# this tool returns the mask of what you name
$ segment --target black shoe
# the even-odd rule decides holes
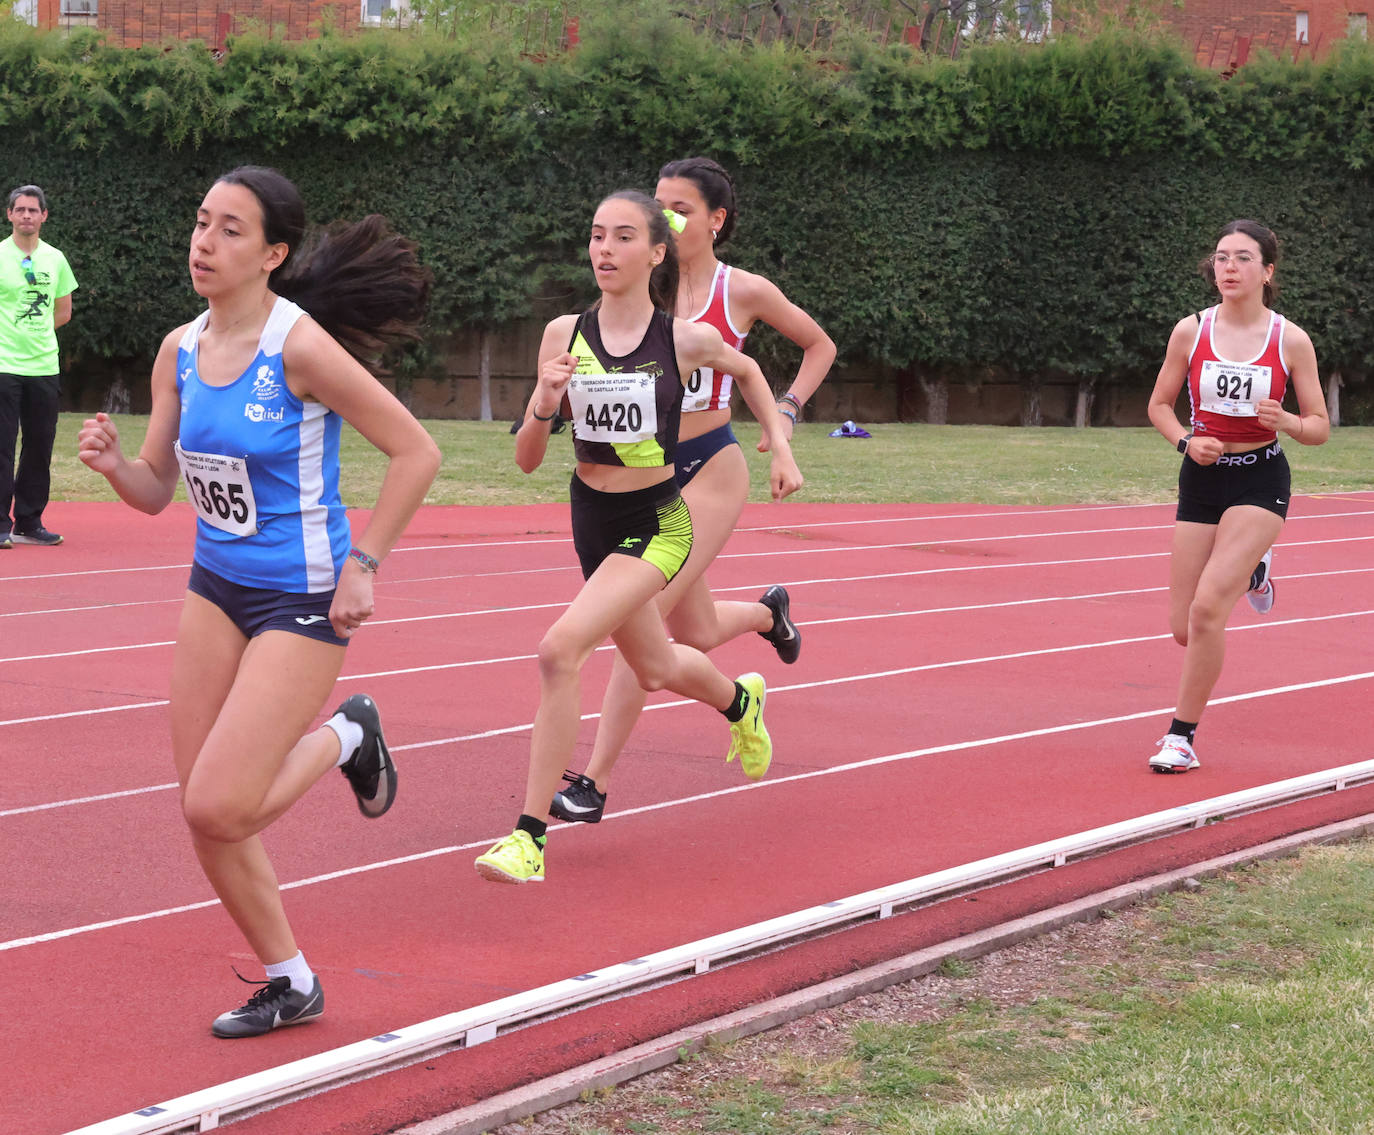
[[[563,779],[570,786],[554,795],[549,811],[550,815],[562,821],[573,822],[596,823],[601,820],[607,796],[597,790],[594,780],[584,775],[565,772]]]
[[[381,731],[379,712],[373,699],[364,694],[354,694],[347,699],[335,711],[363,728],[363,739],[357,750],[340,768],[356,795],[360,811],[368,818],[378,818],[389,809],[394,800],[397,782],[397,774]]]
[[[760,636],[772,644],[776,650],[781,661],[786,664],[792,664],[798,659],[801,647],[801,638],[799,630],[789,617],[789,596],[784,586],[772,585],[766,591],[758,601],[773,612],[774,620],[772,628],[766,632],[759,632]]]
[[[241,1007],[221,1015],[212,1024],[212,1034],[222,1038],[237,1038],[263,1035],[277,1028],[302,1023],[321,1016],[323,1011],[323,995],[318,976],[314,977],[313,988],[308,995],[292,989],[290,979],[284,976],[271,979],[261,984],[257,992]]]
[[[63,541],[62,536],[47,530],[40,525],[24,531],[16,529],[12,532],[12,541],[17,544],[28,544],[48,546],[60,545]]]

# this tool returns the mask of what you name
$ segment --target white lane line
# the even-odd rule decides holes
[[[887,579],[1060,566],[1071,566],[1168,557],[1169,550],[1151,552],[1051,560],[946,566],[850,576],[773,580],[790,588],[846,582],[865,582]],[[544,603],[482,608],[371,620],[366,625],[373,627],[564,609],[571,602],[569,598]],[[18,656],[0,657],[0,664],[38,661],[118,651],[173,646],[175,641],[151,641],[87,648],[79,650]],[[1276,574],[1276,578],[1295,580],[1364,572],[1374,568],[1355,568],[1295,573]],[[1275,546],[1277,550],[1323,544],[1368,540],[1374,539],[1370,537],[1343,537],[1329,540],[1297,541]],[[769,585],[763,582],[738,586],[713,588],[713,594],[754,593]],[[987,608],[1028,603],[1101,597],[1097,594],[1020,600],[1010,604],[988,603]],[[1106,593],[1100,595],[1145,593],[1166,589],[1161,586]],[[975,606],[966,608],[943,608],[894,613],[916,615],[950,610],[979,609]],[[527,655],[513,656],[523,660]]]
[[[810,690],[935,671],[951,670],[965,667],[1169,640],[1169,632],[1114,639],[928,663],[906,667],[769,687],[769,695]],[[451,746],[532,731],[533,723],[527,722],[465,734],[391,746],[394,753]],[[178,786],[174,783],[0,810],[0,818],[115,798],[167,790]],[[1238,632],[1374,615],[1374,609],[1253,623],[1229,629]],[[486,665],[491,659],[352,675],[343,680],[352,681],[395,676],[428,671]],[[689,698],[649,703],[644,711],[658,711],[695,705]],[[579,721],[588,722],[600,719],[599,711],[580,715]],[[509,657],[501,661],[534,660],[535,655]],[[147,709],[169,703],[162,701],[148,704]],[[608,645],[596,649],[606,652],[614,648]],[[1220,704],[1226,699],[1215,699],[1208,704]],[[145,708],[140,705],[119,708]],[[15,723],[0,721],[0,726]]]
[[[185,596],[180,594],[174,597],[162,599],[150,599],[62,608],[0,612],[0,618],[10,618],[40,616],[113,610],[128,607],[146,607],[163,604],[180,603]]]
[[[1071,722],[1024,731],[899,752],[751,784],[739,785],[614,813],[609,819],[652,812],[731,795],[743,791],[767,791],[783,785],[925,757],[992,747],[1019,741],[1104,727],[1171,713],[1172,707],[1150,709],[1088,721]],[[0,942],[0,952],[59,940],[111,928],[145,922],[220,905],[217,900],[208,900]],[[282,884],[281,890],[297,889],[486,846],[500,836],[492,836],[467,844],[446,846],[326,873]],[[1211,705],[1236,703],[1374,679],[1374,670],[1246,692],[1212,700]],[[574,825],[554,824],[551,831]]]
[[[168,699],[160,699],[151,701],[120,705],[93,708],[4,720],[0,720],[0,727],[39,723],[103,714],[155,708],[170,704]]]
[[[822,550],[851,550],[859,551],[934,543],[943,544],[1026,539],[1063,536],[1170,530],[1174,524],[1171,520],[1162,524],[1032,533],[990,534],[985,536],[954,539],[933,538],[928,540],[914,537],[898,542],[871,545],[853,544],[836,545]],[[1115,511],[1132,508],[1161,506],[1117,505],[1080,508],[1070,506],[1020,513],[967,514],[961,517],[924,516],[792,525],[785,523],[736,529],[741,532],[779,533],[811,527],[827,528],[862,524],[951,519],[966,519],[980,516],[1015,519],[1026,515],[1057,515],[1098,510]],[[547,537],[464,543],[458,540],[441,544],[411,545],[393,549],[391,555],[439,551],[468,551],[488,548],[537,546],[567,544],[571,536],[565,532]],[[18,582],[176,570],[189,572],[190,562],[136,567],[119,567],[13,576],[12,581]],[[1374,515],[1374,509],[1289,516],[1288,523],[1325,519],[1347,519],[1352,517]]]

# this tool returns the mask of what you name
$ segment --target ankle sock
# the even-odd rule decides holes
[[[285,961],[264,966],[269,979],[285,976],[290,978],[292,989],[308,995],[313,989],[315,977],[304,957],[299,950],[295,956]]]
[[[750,694],[737,680],[734,684],[735,688],[735,696],[730,706],[722,711],[727,720],[733,723],[741,720],[747,711],[750,701]]]
[[[522,813],[517,822],[516,830],[524,831],[528,833],[540,847],[544,847],[546,840],[547,822]]]
[[[1172,721],[1168,731],[1171,734],[1179,735],[1185,737],[1191,746],[1194,742],[1195,733],[1198,727],[1198,722],[1188,723],[1175,718]]]
[[[356,753],[362,744],[364,733],[361,725],[350,720],[340,713],[336,713],[324,724],[336,734],[340,742],[341,752],[335,767],[341,767]]]

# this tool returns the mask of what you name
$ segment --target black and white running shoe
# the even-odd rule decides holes
[[[593,779],[581,774],[575,774],[568,771],[562,777],[569,786],[555,794],[549,810],[550,815],[565,822],[597,823],[601,820],[608,795],[598,791]]]
[[[373,699],[364,694],[354,694],[344,701],[335,711],[363,728],[363,740],[356,752],[340,768],[355,793],[360,811],[368,818],[378,818],[389,809],[395,798],[397,775],[381,730],[379,711]]]
[[[773,613],[774,619],[772,628],[766,632],[759,632],[760,636],[773,645],[781,661],[786,664],[793,664],[799,656],[801,645],[800,632],[789,616],[789,598],[787,590],[782,585],[773,585],[766,590],[759,601]]]
[[[293,989],[289,978],[283,976],[261,983],[257,992],[240,1008],[221,1014],[212,1024],[212,1034],[222,1038],[239,1038],[263,1035],[277,1028],[306,1022],[322,1015],[324,1002],[321,984],[316,975],[310,994],[302,993]],[[250,984],[259,984],[241,978]]]
[[[1251,607],[1256,613],[1265,614],[1272,610],[1276,595],[1276,587],[1272,577],[1272,547],[1265,554],[1252,573],[1246,597]]]

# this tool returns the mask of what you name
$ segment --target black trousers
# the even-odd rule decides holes
[[[0,372],[0,533],[11,531],[11,504],[13,508],[13,528],[26,531],[39,527],[50,494],[50,465],[58,420],[60,397],[60,375],[22,376]],[[15,461],[16,443],[22,434],[22,446],[17,467]]]

